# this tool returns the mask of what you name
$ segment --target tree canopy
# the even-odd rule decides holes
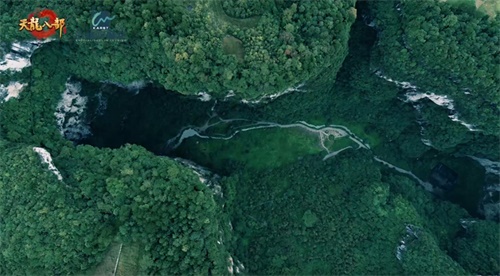
[[[16,23],[38,8],[48,8],[67,19],[68,29],[61,39],[45,44],[30,57],[31,66],[17,72],[0,72],[0,86],[16,80],[29,83],[19,97],[0,104],[0,275],[32,274],[54,275],[85,273],[103,261],[108,250],[118,243],[137,250],[137,274],[192,275],[223,275],[237,268],[253,274],[286,275],[319,274],[448,274],[500,274],[498,254],[498,223],[474,218],[487,169],[466,156],[500,159],[498,48],[498,18],[463,1],[360,1],[354,9],[355,0],[278,0],[84,1],[0,1],[0,57],[4,57],[11,42],[33,39],[27,31],[20,32]],[[82,82],[82,92],[68,102],[87,97],[81,119],[95,133],[84,140],[66,140],[56,114],[68,86]],[[438,196],[428,193],[408,177],[375,162],[375,157],[388,161],[426,181],[434,165],[443,161],[459,174],[459,192]],[[325,142],[347,149],[325,160],[319,141],[328,133],[302,132],[287,126],[300,121],[316,126],[343,125],[371,147],[357,149],[348,137]],[[107,33],[90,29],[94,12],[108,10],[113,17],[109,31],[125,34],[125,41],[83,41],[91,34],[107,37]],[[220,185],[206,182],[203,175],[175,157],[182,156],[222,175]],[[242,99],[260,99],[305,82],[304,93],[293,93],[262,104],[243,104]],[[175,151],[164,150],[187,128],[198,133]],[[440,106],[430,99],[408,102],[408,94],[442,95],[449,102]],[[280,127],[241,132],[230,143],[225,136],[248,125],[275,125]],[[202,103],[195,97],[200,92],[207,92],[215,98]],[[142,91],[123,88],[136,85],[138,79],[148,83]],[[214,198],[214,185],[224,193]],[[406,80],[417,88],[401,87]],[[464,122],[475,124],[472,132]],[[71,103],[67,114],[74,113]]]
[[[412,83],[417,86],[422,93],[433,92],[439,95],[446,95],[453,100],[454,106],[461,119],[487,134],[500,135],[500,129],[497,122],[500,115],[500,79],[497,66],[500,62],[500,51],[498,46],[500,23],[499,17],[492,18],[474,6],[474,1],[420,1],[403,0],[399,1],[370,1],[372,21],[379,33],[379,36],[372,60],[372,66],[391,78]]]
[[[412,274],[467,274],[463,267],[447,253],[451,250],[454,237],[461,228],[459,220],[469,216],[464,210],[447,202],[442,202],[428,194],[406,178],[381,170],[365,150],[341,152],[335,159],[324,161],[314,155],[274,170],[263,170],[259,172],[242,171],[225,179],[224,184],[227,190],[235,190],[232,215],[236,240],[235,253],[247,267],[249,272],[277,275],[286,274],[385,274],[389,275]],[[487,256],[494,257],[491,251]]]
[[[123,2],[103,1],[84,1],[62,2],[55,6],[49,0],[36,3],[8,1],[1,2],[0,10],[11,11],[2,15],[1,23],[8,26],[0,37],[0,42],[29,39],[29,32],[19,32],[12,22],[16,22],[37,8],[52,8],[62,17],[67,18],[68,32],[60,39],[71,51],[71,55],[66,57],[70,72],[75,75],[93,81],[107,80],[124,83],[145,79],[159,83],[166,88],[190,95],[204,91],[222,98],[232,91],[240,98],[253,99],[280,92],[290,87],[306,81],[317,75],[325,68],[338,70],[347,53],[347,44],[349,29],[355,18],[354,1],[325,0],[311,1],[266,1],[248,4],[254,1],[232,1],[225,3],[216,0],[184,1],[127,1]],[[111,31],[126,33],[126,42],[119,43],[102,41],[81,42],[82,37],[86,38],[91,30],[92,11],[107,10],[117,18],[112,21]],[[100,32],[93,30],[94,35]]]
[[[69,274],[88,269],[99,262],[112,241],[117,240],[123,243],[136,243],[141,245],[144,252],[141,262],[142,273],[181,274],[223,274],[227,269],[228,254],[224,246],[217,242],[223,238],[220,232],[227,226],[222,226],[219,207],[214,200],[211,192],[190,169],[166,157],[156,157],[138,146],[128,146],[115,150],[100,150],[91,146],[63,147],[53,162],[62,174],[62,180],[58,180],[30,147],[7,144],[2,146],[2,155],[0,159],[0,242],[2,250],[0,268],[1,274]]]

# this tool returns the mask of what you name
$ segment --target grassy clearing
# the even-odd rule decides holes
[[[244,54],[245,54],[243,45],[242,41],[232,36],[228,35],[223,38],[222,48],[223,52],[227,55],[233,55],[237,57],[238,61],[242,62],[244,59]]]
[[[120,243],[113,243],[112,245],[111,243],[109,250],[106,254],[103,261],[98,265],[96,267],[89,270],[82,274],[82,275],[89,276],[104,276],[113,275],[114,270],[116,262],[120,249]]]
[[[261,169],[278,167],[295,161],[302,156],[324,152],[320,145],[318,136],[302,129],[266,129],[254,130],[238,134],[230,140],[209,140],[197,138],[189,138],[177,151],[180,156],[188,156],[193,161],[211,168],[217,171],[223,171],[230,164],[235,162],[241,164],[246,168]]]
[[[465,4],[470,5],[475,7],[478,11],[488,15],[493,20],[500,11],[500,1],[496,0],[440,0],[440,1],[449,3],[450,4]]]
[[[140,270],[139,264],[140,256],[140,246],[137,244],[130,244],[123,246],[120,258],[118,265],[116,274],[117,276],[138,275]]]
[[[86,276],[111,276],[115,275],[120,276],[134,275],[138,275],[140,271],[139,263],[140,257],[140,246],[137,244],[124,244],[121,248],[121,253],[120,250],[121,243],[113,243],[106,254],[103,261],[98,265],[82,274]],[[114,275],[115,265],[117,268]],[[116,264],[119,256],[118,265]]]
[[[332,139],[332,138],[324,143],[327,148],[332,152],[340,150],[349,146],[351,146],[355,149],[358,147],[357,144],[347,137],[343,137],[343,138],[336,139]]]
[[[475,0],[475,5],[477,10],[486,14],[491,18],[489,19],[494,19],[496,16],[500,11],[500,1],[496,0]]]

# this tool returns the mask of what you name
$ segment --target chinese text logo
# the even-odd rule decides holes
[[[56,33],[56,30],[59,30],[59,36],[62,37],[62,32],[66,33],[66,28],[65,19],[61,18],[58,18],[55,12],[51,10],[46,9],[39,12],[34,12],[28,15],[27,19],[21,19],[19,26],[20,26],[19,31],[26,30],[30,32],[34,36],[38,39],[43,39],[53,35]],[[40,19],[42,18],[49,18],[44,24],[41,24]],[[44,30],[46,26],[47,30]]]

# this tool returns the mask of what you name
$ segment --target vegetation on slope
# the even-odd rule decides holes
[[[279,168],[256,171],[240,171],[225,180],[226,189],[235,191],[234,200],[231,205],[235,240],[234,246],[235,254],[246,266],[250,273],[278,275],[287,274],[295,275],[312,274],[330,275],[347,274],[383,274],[390,275],[413,274],[466,274],[465,270],[446,253],[451,250],[453,240],[461,228],[459,219],[468,218],[467,212],[457,206],[434,198],[406,178],[381,170],[370,157],[370,153],[364,150],[351,151],[341,153],[334,158],[322,162],[320,156],[311,156]],[[486,256],[494,259],[494,252],[488,252]],[[404,243],[404,248],[397,249]]]
[[[220,1],[211,0],[189,1],[127,1],[123,2],[105,1],[83,1],[61,2],[56,5],[47,0],[35,4],[30,2],[3,1],[0,5],[0,10],[9,10],[10,14],[4,14],[0,22],[7,27],[0,36],[0,41],[24,40],[29,38],[29,32],[20,32],[12,24],[38,8],[54,9],[59,16],[67,19],[68,32],[61,39],[72,55],[66,56],[69,71],[75,75],[91,81],[109,80],[124,83],[145,79],[159,83],[168,89],[191,95],[204,91],[222,98],[231,90],[240,98],[252,99],[279,92],[312,78],[328,67],[338,71],[346,54],[349,29],[355,18],[354,1],[325,0],[311,1],[267,1],[274,8],[263,10],[244,6],[243,1],[234,1],[228,6],[220,8]],[[117,18],[112,21],[112,30],[126,33],[128,41],[119,43],[115,42],[77,41],[91,32],[91,23],[94,10],[108,10]],[[251,24],[234,17],[241,10],[252,10],[251,14],[258,13],[258,19]]]
[[[227,253],[223,245],[217,243],[222,237],[220,232],[224,229],[221,222],[220,210],[207,186],[189,169],[166,157],[157,157],[138,146],[128,146],[115,150],[104,149],[100,150],[90,146],[64,147],[54,160],[54,164],[61,172],[63,180],[59,181],[44,165],[30,147],[6,144],[2,148],[0,163],[0,240],[2,251],[0,258],[0,273],[5,274],[70,274],[93,267],[102,259],[106,249],[114,239],[127,244],[141,244],[143,252],[140,262],[141,273],[166,274],[223,274],[227,269]]]
[[[53,112],[70,73],[93,82],[111,80],[126,84],[138,79],[149,79],[166,87],[188,94],[204,90],[222,98],[232,89],[241,98],[258,98],[315,76],[308,86],[308,92],[292,94],[263,106],[248,106],[226,101],[215,108],[221,116],[290,123],[301,120],[323,124],[345,122],[373,146],[373,152],[389,160],[408,164],[435,152],[421,142],[421,127],[415,120],[419,115],[412,106],[397,99],[405,91],[378,77],[370,69],[370,60],[391,77],[406,81],[410,74],[420,88],[441,89],[452,96],[460,113],[482,128],[483,132],[470,133],[457,122],[451,123],[447,111],[426,102],[422,108],[427,137],[442,154],[475,154],[498,158],[498,127],[495,123],[497,80],[490,67],[497,55],[491,45],[497,36],[491,31],[497,21],[477,15],[466,7],[425,1],[421,8],[409,1],[402,1],[400,7],[378,0],[371,5],[379,33],[377,51],[370,49],[377,35],[358,19],[352,30],[351,51],[338,75],[337,71],[346,52],[347,31],[354,17],[351,2],[331,1],[275,1],[265,10],[234,0],[222,7],[208,1],[147,1],[135,6],[132,0],[123,3],[76,1],[58,6],[74,20],[75,28],[88,29],[92,10],[107,9],[118,16],[112,27],[127,32],[128,41],[124,43],[75,43],[77,32],[64,35],[62,41],[46,45],[33,56],[33,78],[28,91],[1,105],[0,116],[0,256],[0,274],[70,274],[91,268],[98,264],[113,241],[140,248],[139,273],[164,274],[224,274],[227,270],[229,251],[242,260],[252,274],[463,274],[468,273],[499,274],[497,255],[498,224],[482,222],[464,226],[459,219],[470,219],[467,212],[453,204],[435,199],[406,178],[394,175],[375,164],[369,151],[348,150],[324,162],[316,153],[317,141],[270,131],[267,138],[274,146],[245,148],[246,145],[263,145],[253,133],[229,143],[209,142],[203,145],[186,144],[185,152],[205,147],[207,151],[187,156],[225,172],[226,209],[230,211],[234,225],[234,240],[221,238],[227,235],[225,216],[207,188],[192,171],[166,157],[153,156],[140,147],[128,145],[115,150],[73,145],[61,137],[55,124]],[[175,122],[175,117],[152,119],[163,109],[158,105],[145,117],[166,129],[158,140],[174,135],[183,122],[200,122],[209,105],[172,100],[172,115],[197,108],[196,119],[186,118]],[[50,151],[64,178],[60,181],[42,164],[31,146],[43,146]],[[34,4],[2,1],[0,8],[12,10],[11,14],[3,14],[0,21],[17,22]],[[450,49],[445,53],[458,59],[447,59],[421,40],[438,42],[443,37]],[[5,42],[28,37],[10,25],[0,35]],[[413,53],[403,51],[404,42],[392,40],[400,37],[401,28],[407,30]],[[462,29],[486,45],[481,51],[472,41],[463,41]],[[473,93],[470,102],[453,88],[470,88]],[[270,150],[288,150],[265,161]],[[459,59],[480,61],[469,68]],[[450,80],[442,63],[455,74]],[[412,29],[420,24],[425,33]],[[238,166],[227,168],[233,159]],[[154,140],[150,148],[159,149]],[[143,136],[137,143],[148,141]],[[404,16],[397,15],[399,7]]]
[[[392,79],[410,82],[420,88],[420,92],[432,92],[439,95],[446,95],[454,101],[454,108],[459,112],[459,118],[479,129],[486,134],[500,135],[498,120],[500,113],[500,79],[497,66],[500,62],[499,41],[500,21],[497,17],[493,19],[475,8],[474,1],[420,1],[402,0],[400,1],[371,1],[370,5],[374,24],[380,35],[373,56],[373,66]],[[454,124],[441,127],[453,132]],[[457,140],[449,143],[452,147],[461,142]]]

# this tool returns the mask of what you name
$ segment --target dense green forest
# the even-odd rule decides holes
[[[88,146],[62,147],[54,161],[63,176],[61,181],[51,172],[46,169],[35,152],[29,147],[18,144],[2,143],[2,150],[0,188],[1,207],[0,212],[0,248],[2,248],[0,273],[5,275],[20,274],[70,274],[93,267],[104,257],[104,252],[113,240],[126,244],[139,243],[144,251],[140,260],[141,273],[156,274],[221,274],[226,271],[228,254],[223,245],[216,242],[224,237],[219,232],[228,227],[221,222],[225,218],[219,215],[220,207],[215,201],[209,188],[200,182],[197,175],[189,169],[166,157],[158,157],[137,146],[126,146],[118,150],[100,149]]]
[[[477,8],[472,1],[438,1],[270,0],[202,0],[46,1],[0,1],[0,59],[8,52],[12,42],[34,39],[28,32],[18,32],[18,21],[39,8],[50,8],[67,19],[67,34],[38,48],[30,58],[31,65],[18,72],[0,70],[0,86],[15,80],[29,84],[18,97],[0,103],[0,275],[36,274],[49,275],[74,274],[99,275],[102,266],[121,267],[113,252],[117,247],[130,266],[124,274],[223,275],[237,272],[274,275],[381,274],[463,275],[468,274],[494,275],[500,273],[498,221],[487,221],[477,208],[484,196],[489,171],[467,156],[500,160],[500,88],[498,35],[499,23],[496,7],[487,0]],[[80,119],[93,133],[81,140],[66,137],[54,114],[70,85],[78,85],[87,104]],[[330,140],[325,148],[314,133],[292,128],[279,128],[234,132],[257,123],[292,124],[301,121],[318,126],[344,125],[370,147],[364,149],[348,138]],[[439,162],[458,172],[458,186],[443,195],[432,194],[407,175],[380,164],[375,158],[386,160],[425,181]],[[110,28],[126,34],[126,42],[78,41],[90,33],[93,12],[105,10],[116,16]],[[453,101],[453,111],[428,99],[408,103],[408,93],[444,95]],[[300,90],[259,104],[243,104],[241,100],[261,99],[304,83]],[[172,146],[187,127],[199,130],[199,136],[185,139],[179,147]],[[206,92],[214,97],[209,101],[199,101],[198,92]],[[386,80],[390,78],[416,86],[410,89]],[[191,167],[176,157],[182,157],[205,167]],[[451,115],[473,125],[478,131],[471,131]],[[146,87],[125,88],[133,83],[147,83]],[[327,160],[324,154],[346,149]],[[496,174],[492,184],[498,185]]]
[[[496,223],[481,222],[463,230],[459,220],[467,220],[467,213],[457,206],[434,198],[405,178],[379,168],[369,157],[369,152],[351,151],[343,153],[334,160],[324,162],[315,155],[275,170],[263,170],[258,173],[243,172],[225,179],[225,184],[236,191],[232,216],[236,240],[236,253],[247,266],[250,274],[258,274],[262,271],[271,274],[336,274],[376,274],[397,275],[406,274],[457,275],[469,273],[496,273],[499,269],[496,249],[499,236]],[[475,246],[483,248],[489,240],[494,243],[480,256],[468,259],[461,254],[473,254]],[[396,249],[403,239],[405,249]],[[315,186],[310,185],[312,178]],[[455,240],[460,232],[460,238]]]
[[[168,89],[191,95],[204,91],[222,98],[232,90],[240,98],[252,99],[280,92],[319,74],[324,68],[339,69],[346,54],[349,29],[355,18],[354,0],[344,1],[319,0],[315,1],[268,1],[269,8],[261,10],[243,6],[239,3],[221,6],[222,1],[207,0],[191,1],[84,1],[58,1],[57,5],[48,0],[35,4],[31,2],[1,1],[0,10],[10,12],[2,14],[2,23],[6,26],[0,35],[0,41],[9,42],[15,39],[29,39],[30,34],[26,32],[20,34],[15,23],[37,7],[57,6],[56,12],[67,19],[68,32],[61,38],[63,42],[74,41],[86,36],[91,28],[92,11],[107,10],[116,17],[113,28],[127,35],[126,43],[86,42],[66,44],[67,62],[73,74],[91,81],[108,80],[125,83],[147,78],[159,83]],[[87,56],[83,61],[80,56]]]
[[[497,14],[500,10],[494,1],[475,1],[488,4],[489,14],[480,9],[476,9],[473,1],[402,1],[370,1],[371,15],[375,27],[379,32],[378,42],[373,52],[372,66],[392,78],[410,82],[425,91],[433,92],[440,95],[446,95],[451,98],[462,119],[474,125],[486,135],[491,134],[498,136],[500,132],[498,121],[500,114],[500,76],[497,71],[500,61],[499,38],[500,20],[490,14]],[[454,146],[462,141],[450,141]],[[451,131],[452,126],[441,127]],[[461,138],[466,139],[462,133]]]

